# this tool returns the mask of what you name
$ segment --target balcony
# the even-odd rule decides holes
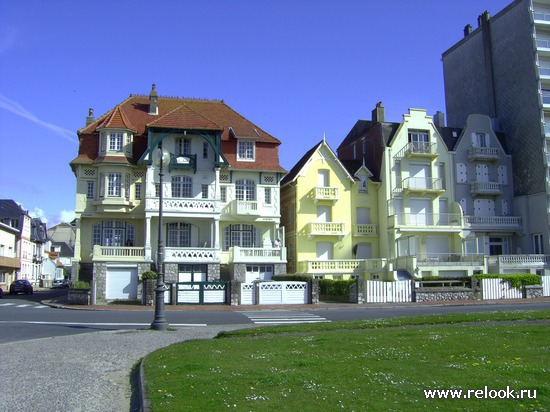
[[[343,237],[345,234],[345,223],[339,222],[312,222],[308,224],[308,231],[309,239],[311,239],[315,236],[336,236]]]
[[[246,248],[234,246],[229,249],[229,262],[236,263],[254,263],[258,264],[263,263],[282,263],[286,262],[286,247],[266,248]]]
[[[377,236],[378,232],[378,225],[376,224],[356,224],[355,227],[354,235],[357,236]]]
[[[128,212],[135,206],[133,202],[126,198],[121,196],[107,196],[95,199],[92,203],[96,208],[96,212]]]
[[[314,193],[314,201],[316,205],[320,201],[325,201],[336,202],[338,199],[338,188],[334,187],[316,187],[313,189]]]
[[[145,249],[142,247],[132,247],[110,246],[106,246],[94,245],[93,250],[93,256],[92,258],[94,262],[99,261],[107,261],[111,262],[115,261],[126,262],[141,262],[145,261]]]
[[[533,14],[535,24],[541,24],[550,25],[550,13],[543,10],[538,11],[534,9]]]
[[[410,177],[402,180],[401,185],[403,192],[407,193],[411,193],[423,195],[428,194],[439,195],[445,192],[443,185],[443,181],[441,178],[419,177]]]
[[[515,254],[513,255],[509,255],[489,256],[489,273],[523,273],[526,269],[533,273],[537,270],[550,269],[550,255],[526,254]]]
[[[348,260],[310,260],[298,262],[298,273],[319,274],[346,274],[361,275],[366,273],[386,271],[387,267],[387,259],[350,259]]]
[[[196,159],[197,155],[196,154],[180,155],[170,154],[169,172],[172,172],[174,170],[191,170],[196,174],[197,163]]]
[[[14,257],[0,256],[0,268],[5,269],[3,268],[15,269],[19,269],[20,267],[20,262],[19,258]]]
[[[470,193],[473,195],[498,195],[502,194],[502,188],[500,183],[496,182],[470,182]]]
[[[496,231],[503,230],[508,231],[513,230],[518,231],[522,230],[522,219],[518,216],[476,216],[466,215],[464,218],[465,228],[476,230],[487,230]]]
[[[466,255],[447,253],[430,253],[422,255],[417,255],[417,260],[416,262],[418,266],[483,266],[485,261],[484,255]]]
[[[193,214],[219,214],[221,210],[221,205],[219,200],[211,199],[179,198],[163,197],[163,213],[170,213]],[[146,212],[158,213],[159,205],[159,198],[146,198]]]
[[[189,247],[166,247],[164,250],[165,255],[164,260],[167,263],[183,263],[181,262],[190,263],[220,263],[220,253],[218,249],[211,248]]]
[[[233,200],[235,214],[240,215],[259,215],[260,213],[258,206],[258,202],[256,201]]]
[[[536,39],[536,45],[538,54],[542,56],[549,57],[550,57],[550,39],[544,38],[545,37],[540,37]]]
[[[499,149],[492,147],[477,147],[476,146],[468,148],[468,160],[495,160],[499,159]]]
[[[436,150],[437,148],[436,143],[428,142],[422,142],[418,141],[416,142],[410,142],[402,149],[397,153],[396,157],[403,158],[401,157],[413,158],[411,157],[420,158],[426,158],[433,159],[437,158],[438,154]]]
[[[462,217],[460,213],[441,213],[437,214],[431,213],[420,213],[416,214],[410,213],[399,213],[388,217],[388,227],[393,228],[399,228],[404,231],[408,230],[413,231],[427,230],[432,231],[460,231],[462,227]]]

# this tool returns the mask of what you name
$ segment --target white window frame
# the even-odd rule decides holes
[[[240,179],[235,182],[236,195],[236,199],[242,201],[256,201],[256,185],[254,181],[249,179]]]
[[[171,187],[171,194],[173,198],[192,198],[192,178],[188,176],[181,175],[177,176],[172,176]]]
[[[255,161],[255,141],[253,140],[239,139],[237,142],[237,161]]]
[[[176,156],[189,156],[191,153],[191,143],[190,139],[184,138],[177,138],[176,141],[176,145],[175,152]]]
[[[532,235],[533,243],[533,250],[534,254],[543,254],[544,249],[543,244],[543,234],[538,233],[540,234],[534,234]]]
[[[141,200],[142,196],[142,184],[140,183],[135,183],[134,187],[135,197],[136,200]]]
[[[265,187],[264,190],[264,198],[265,204],[270,205],[271,205],[272,201],[272,192],[270,187]]]
[[[109,151],[114,152],[122,152],[124,147],[124,134],[119,132],[113,132],[109,134]]]
[[[107,183],[108,187],[107,194],[108,197],[122,197],[122,173],[108,173],[107,179]]]

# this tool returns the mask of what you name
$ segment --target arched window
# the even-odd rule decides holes
[[[255,182],[252,180],[243,179],[241,180],[236,180],[235,184],[236,186],[236,196],[237,200],[246,201],[256,201],[256,191]]]
[[[134,245],[134,226],[128,223],[119,221],[104,221],[93,225],[93,245],[110,246],[125,246],[129,244]]]

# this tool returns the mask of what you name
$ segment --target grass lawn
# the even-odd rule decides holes
[[[550,407],[550,324],[535,319],[550,319],[550,310],[444,315],[259,328],[226,333],[213,340],[183,342],[155,352],[146,358],[144,366],[148,394],[153,411],[199,410],[204,411],[234,410],[241,411],[317,411],[321,410],[380,411],[436,410],[506,411],[527,410],[547,411]],[[525,389],[524,399],[477,399],[472,391],[470,399],[426,399],[424,389],[463,389],[463,397],[468,389],[485,391],[490,395],[503,395],[507,387],[516,391],[514,395]],[[506,320],[529,320],[512,324]]]

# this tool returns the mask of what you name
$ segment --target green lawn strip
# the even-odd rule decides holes
[[[399,317],[379,319],[370,319],[325,323],[271,326],[225,332],[220,333],[218,337],[228,338],[240,336],[289,333],[298,332],[309,332],[348,329],[346,330],[365,329],[371,329],[404,326],[421,325],[453,324],[460,323],[506,321],[515,321],[544,320],[550,319],[550,310],[536,310],[534,311],[500,311],[476,313],[458,313],[438,315],[428,315],[404,317]]]
[[[331,330],[311,330],[307,333],[259,334],[257,328],[255,334],[203,341],[188,341],[159,350],[148,356],[143,364],[153,411],[205,410],[279,411],[356,410],[414,410],[443,408],[453,410],[545,410],[550,403],[549,375],[550,371],[550,325],[545,323],[511,324],[418,326],[413,328],[380,328],[373,330],[349,329],[349,321],[321,324]],[[537,399],[425,399],[423,389],[482,389],[486,386],[489,390],[526,389],[537,390]],[[531,312],[520,318],[529,320],[546,319],[541,311]],[[474,321],[497,320],[492,312]],[[303,331],[313,325],[300,325],[295,331]],[[509,315],[501,314],[502,320],[512,320]],[[338,324],[342,329],[333,329]]]

